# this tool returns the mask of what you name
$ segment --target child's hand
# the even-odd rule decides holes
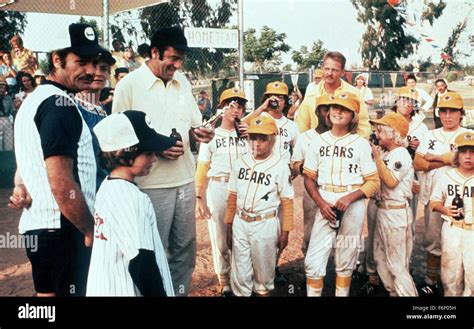
[[[455,217],[459,216],[462,212],[462,210],[461,208],[457,208],[456,206],[451,205],[447,207],[444,207],[444,214],[451,217]]]
[[[336,215],[332,209],[333,205],[325,201],[322,201],[318,206],[320,210],[323,217],[331,221],[335,222],[336,220]]]
[[[196,199],[196,218],[199,219],[207,219],[211,217],[210,211],[208,207],[207,208],[206,200],[202,199]]]
[[[351,194],[349,194],[342,197],[336,201],[335,206],[337,209],[343,212],[345,212],[353,201]]]

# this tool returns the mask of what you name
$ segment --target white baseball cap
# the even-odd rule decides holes
[[[145,112],[129,110],[124,112],[114,113],[99,122],[93,129],[97,137],[100,147],[103,152],[109,152],[136,146],[143,152],[161,152],[175,145],[177,140],[157,133],[151,125],[151,121],[147,119]]]

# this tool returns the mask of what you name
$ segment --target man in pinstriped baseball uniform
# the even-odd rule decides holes
[[[20,220],[19,233],[38,238],[38,251],[26,248],[27,254],[32,266],[33,278],[37,296],[84,296],[90,256],[90,247],[92,243],[93,225],[92,211],[95,195],[96,164],[92,147],[92,138],[89,130],[71,96],[75,93],[89,88],[95,72],[95,59],[106,50],[99,46],[97,36],[92,27],[84,24],[72,24],[69,28],[71,47],[53,51],[49,56],[50,74],[46,83],[38,87],[23,103],[16,118],[15,127],[15,151],[18,167],[15,183],[19,189],[22,183],[34,201],[29,208],[24,210]]]

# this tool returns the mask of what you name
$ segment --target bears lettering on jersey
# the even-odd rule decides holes
[[[288,132],[286,128],[279,128],[279,135],[284,137],[288,137]]]
[[[270,174],[262,173],[256,172],[258,171],[253,171],[249,168],[240,168],[238,176],[239,181],[240,180],[244,180],[252,182],[261,185],[269,186],[272,175]]]
[[[334,146],[330,145],[332,146],[322,146],[320,149],[320,156],[325,157],[334,157],[349,158],[353,158],[353,148],[350,148],[352,147],[347,148],[343,146]]]
[[[474,194],[474,186],[464,186],[464,188],[463,189],[460,185],[454,184],[448,184],[448,196],[454,196],[457,194],[458,194],[462,197],[461,198],[467,197],[471,198]]]
[[[226,137],[220,138],[215,138],[214,141],[217,149],[222,147],[235,146],[237,145],[238,146],[244,147],[246,142],[247,141],[243,138],[241,138],[230,136]]]

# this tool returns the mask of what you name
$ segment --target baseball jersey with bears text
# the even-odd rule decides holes
[[[411,157],[406,148],[398,147],[397,148],[385,154],[383,160],[387,167],[398,182],[397,186],[395,188],[391,189],[386,185],[382,183],[380,192],[382,201],[402,203],[406,203],[408,199],[412,198],[412,187],[414,176],[414,170]]]
[[[419,146],[416,152],[422,155],[430,154],[435,155],[442,155],[455,150],[454,142],[457,136],[463,133],[471,130],[461,127],[460,127],[455,131],[451,132],[447,132],[440,128],[428,131],[422,138]],[[420,182],[420,188],[419,201],[424,205],[428,204],[435,182],[447,171],[453,167],[450,166],[443,166],[443,167],[431,170],[424,173]]]
[[[298,135],[296,142],[291,160],[294,162],[303,161],[305,160],[307,151],[312,141],[319,135],[316,131],[315,129],[310,129],[305,132]]]
[[[280,155],[284,160],[288,164],[290,164],[291,156],[291,149],[294,147],[299,131],[295,123],[284,116],[279,119],[272,118],[274,119],[278,129],[278,133],[276,137],[276,142],[274,148],[274,153]],[[268,113],[264,112],[260,115],[265,116],[272,116]]]
[[[238,138],[236,132],[227,130],[220,127],[215,129],[215,135],[212,141],[208,143],[201,143],[199,153],[198,162],[207,164],[211,164],[207,176],[212,177],[228,176],[232,169],[232,167],[240,156],[248,152],[248,145],[246,139]]]
[[[347,134],[341,137],[334,137],[329,130],[315,138],[309,148],[304,166],[304,169],[318,174],[317,181],[318,185],[333,185],[337,186],[362,185],[365,177],[375,174],[377,170],[370,145],[368,141],[357,134]]]
[[[464,206],[464,221],[467,223],[473,223],[474,183],[474,177],[465,178],[456,168],[452,168],[445,173],[436,183],[431,196],[430,201],[441,201],[445,207],[449,207],[457,194],[459,194],[463,200]],[[448,221],[452,221],[451,217],[442,214],[441,217]]]
[[[279,155],[273,154],[266,159],[262,160],[256,160],[252,154],[248,153],[239,158],[231,173],[229,180],[229,191],[237,194],[237,208],[249,213],[264,214],[277,210],[280,204],[280,198],[294,198],[294,191],[291,182],[290,170],[288,164],[282,161]]]
[[[136,185],[123,179],[108,178],[103,182],[97,194],[94,217],[95,221],[93,246],[87,286],[87,296],[142,296],[135,285],[129,272],[130,261],[136,257],[141,249],[154,251],[157,263],[163,282],[165,290],[168,296],[175,296],[166,256],[157,227],[154,209],[149,196],[140,191]]]

